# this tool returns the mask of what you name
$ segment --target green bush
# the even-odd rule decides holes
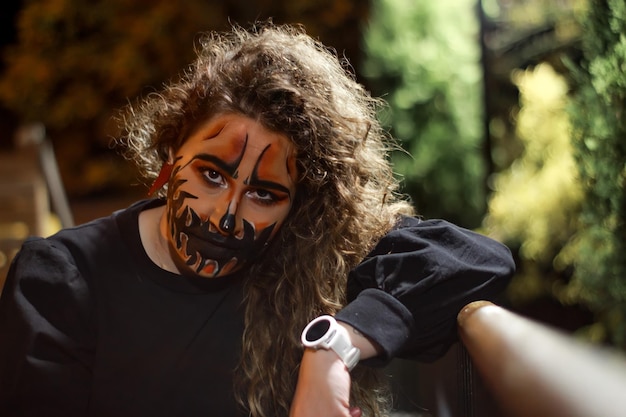
[[[478,20],[474,12],[475,2],[470,0],[451,0],[411,2],[399,0],[375,0],[372,5],[371,19],[364,33],[365,55],[362,72],[375,94],[384,96],[389,103],[389,128],[394,137],[398,138],[411,156],[401,152],[394,156],[395,169],[404,177],[407,192],[411,195],[419,212],[427,217],[443,217],[470,227],[478,226],[485,209],[485,165],[483,157],[482,100],[481,95],[482,77],[478,31]]]
[[[626,348],[626,113],[626,4],[621,0],[592,0],[582,22],[584,29],[582,65],[574,71],[575,91],[570,112],[573,127],[572,138],[584,192],[584,200],[578,232],[569,247],[564,250],[563,257],[575,264],[574,278],[568,289],[567,297],[584,301],[597,315],[597,324],[589,329],[589,337]]]

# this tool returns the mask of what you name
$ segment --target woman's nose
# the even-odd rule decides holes
[[[228,234],[234,234],[236,226],[236,222],[237,202],[231,200],[228,204],[224,214],[220,219],[218,223],[218,227],[223,233]]]

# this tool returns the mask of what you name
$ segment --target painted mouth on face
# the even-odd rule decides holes
[[[202,257],[203,254],[211,254],[211,257],[217,259],[229,259],[235,257],[240,250],[235,248],[226,247],[219,245],[214,244],[211,242],[201,240],[198,238],[192,235],[187,237],[187,242],[186,252],[188,253],[194,250],[189,250],[189,244],[188,242],[192,242],[192,247],[194,242],[200,242],[201,246],[200,250],[195,251]],[[186,236],[182,232],[180,236],[182,242],[183,236]]]
[[[197,275],[209,276],[210,278],[215,277],[219,274],[226,274],[234,268],[238,263],[238,250],[216,246],[192,234],[188,234],[184,232],[179,232],[174,240],[177,251],[180,255],[185,267]]]
[[[262,252],[274,229],[274,224],[262,230],[257,236],[254,226],[243,219],[243,232],[241,236],[225,235],[211,231],[210,220],[203,221],[197,213],[187,205],[181,212],[175,209],[171,211],[170,230],[175,248],[183,257],[185,264],[197,274],[212,277],[224,275],[239,269],[244,265],[252,262]],[[172,214],[177,212],[182,214],[176,217]]]
[[[201,240],[207,245],[215,247],[215,250],[231,250],[236,251],[240,250],[245,247],[244,242],[239,239],[235,238],[231,236],[225,236],[218,233],[213,233],[209,236],[203,235],[198,235],[188,230],[179,232],[186,234],[190,240],[195,239]]]

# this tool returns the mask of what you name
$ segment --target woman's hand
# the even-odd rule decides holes
[[[322,349],[317,350],[305,349],[302,360],[295,394],[291,406],[290,417],[361,417],[361,410],[357,407],[350,407],[350,392],[351,378],[347,367],[334,351]],[[353,345],[360,349],[362,360],[375,356],[381,352],[379,346],[346,323],[340,322],[338,323],[347,329]]]
[[[333,350],[321,350],[305,349],[300,368],[298,381],[290,412],[290,417],[361,417],[361,410],[355,407],[350,408],[350,390],[351,380],[349,371],[343,362]]]

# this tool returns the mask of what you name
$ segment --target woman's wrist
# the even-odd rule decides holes
[[[370,358],[377,356],[382,352],[382,348],[378,344],[350,325],[344,322],[337,320],[337,323],[346,329],[347,331],[353,346],[357,347],[360,351],[360,359],[362,360]]]
[[[380,345],[347,323],[336,320],[332,315],[322,315],[309,322],[302,332],[301,337],[302,346],[308,349],[333,351],[336,357],[342,360],[349,370],[353,369],[361,359],[368,359],[379,355],[383,350]]]

